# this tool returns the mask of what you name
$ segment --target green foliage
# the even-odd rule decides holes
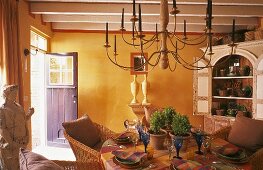
[[[165,124],[166,128],[171,128],[172,123],[174,115],[175,115],[177,114],[174,108],[172,107],[167,107],[165,108],[164,108],[163,112],[165,120]]]
[[[150,121],[150,131],[154,132],[152,133],[155,134],[160,134],[160,129],[165,125],[165,121],[163,112],[159,111],[155,111],[152,115]]]
[[[181,136],[186,136],[190,131],[191,126],[189,120],[189,118],[185,115],[181,115],[180,113],[176,113],[178,114],[174,115],[172,124],[172,128],[174,135]]]

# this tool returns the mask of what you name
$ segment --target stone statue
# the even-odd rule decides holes
[[[29,141],[29,131],[27,126],[27,122],[35,111],[31,107],[26,115],[22,106],[15,102],[18,90],[18,85],[9,85],[4,87],[2,95],[4,102],[0,108],[0,169],[7,170],[19,170],[19,147],[26,147]]]

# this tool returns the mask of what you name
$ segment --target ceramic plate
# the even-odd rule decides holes
[[[137,169],[141,167],[142,167],[142,163],[140,162],[134,162],[128,161],[124,160],[126,161],[120,159],[115,156],[114,155],[113,161],[114,163],[122,167],[122,168],[131,169]]]
[[[245,151],[244,150],[240,150],[238,153],[233,156],[228,156],[217,153],[216,154],[220,157],[233,162],[242,162],[246,160],[247,160],[247,155]]]
[[[128,137],[126,138],[116,138],[115,141],[119,144],[124,144],[132,142],[130,141],[132,140]]]

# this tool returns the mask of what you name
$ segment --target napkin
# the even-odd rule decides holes
[[[222,155],[227,156],[232,156],[237,154],[241,149],[238,147],[230,143],[228,143],[226,144],[221,147],[216,147],[215,150],[216,152]]]
[[[205,165],[203,165],[195,161],[189,160],[179,159],[175,158],[172,160],[172,164],[176,169],[181,170],[211,170],[211,166]]]
[[[119,159],[126,160],[132,162],[139,162],[143,157],[147,155],[146,153],[142,152],[135,151],[137,152],[132,151],[120,150],[114,150],[116,151],[112,151],[112,154],[119,158]]]

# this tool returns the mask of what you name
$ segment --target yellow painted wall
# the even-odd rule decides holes
[[[78,52],[79,55],[78,60],[78,85],[79,89],[78,94],[79,117],[86,113],[88,113],[94,121],[102,124],[113,130],[118,132],[123,130],[123,121],[126,119],[134,119],[136,117],[128,106],[131,101],[132,97],[130,90],[130,84],[133,79],[128,71],[124,71],[110,63],[105,54],[105,48],[103,47],[105,40],[105,35],[101,33],[69,33],[55,32],[53,37],[51,40],[51,52]],[[150,89],[148,95],[149,100],[153,105],[161,107],[172,106],[181,113],[189,115],[191,123],[195,126],[203,125],[203,116],[192,116],[193,110],[193,82],[192,71],[190,71],[178,66],[175,72],[171,72],[167,70],[162,70],[157,66],[148,76],[148,80],[150,83]],[[118,35],[117,48],[122,63],[129,64],[130,53],[136,51],[123,43]],[[186,48],[181,55],[188,58],[188,60],[195,56],[200,55],[199,47]],[[143,99],[141,89],[140,87],[138,98],[140,103]],[[113,43],[113,35],[109,35],[111,46]],[[143,79],[140,75],[137,82],[141,83]],[[152,50],[154,49],[150,49],[149,55]]]
[[[25,48],[30,49],[30,30],[32,25],[34,27],[43,33],[46,37],[51,37],[52,35],[51,25],[47,23],[46,25],[42,23],[40,15],[35,15],[34,17],[30,15],[29,14],[29,9],[28,2],[24,1],[25,0],[20,0],[19,3],[19,15],[20,45],[20,51],[22,64],[21,62],[23,74],[24,102],[24,107],[26,111],[30,107],[31,103],[30,98],[30,58],[29,56],[25,57],[23,52]],[[31,144],[29,144],[30,148]]]

